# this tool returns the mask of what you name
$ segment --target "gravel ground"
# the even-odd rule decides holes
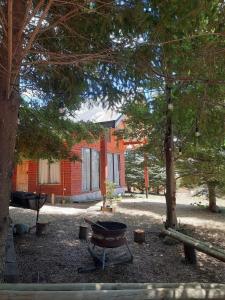
[[[204,254],[198,253],[198,266],[185,265],[182,261],[182,245],[165,245],[159,237],[159,233],[162,228],[162,222],[165,218],[165,198],[158,196],[150,196],[148,200],[141,198],[127,198],[120,203],[115,214],[99,213],[100,203],[84,204],[75,204],[71,206],[54,206],[46,205],[41,209],[40,221],[50,222],[46,233],[38,238],[33,230],[28,234],[15,238],[15,244],[20,274],[20,282],[29,282],[55,283],[72,282],[212,282],[225,283],[225,264]],[[114,220],[126,223],[128,227],[127,236],[129,245],[134,256],[133,263],[115,266],[87,273],[78,273],[78,267],[93,267],[93,261],[87,249],[87,244],[78,239],[79,226],[85,216],[95,220]],[[194,236],[213,243],[225,249],[225,230],[224,225],[225,213],[215,214],[208,212],[202,204],[196,205],[191,205],[200,199],[191,197],[188,193],[178,193],[177,206],[177,213],[179,222],[192,232]],[[10,208],[10,214],[14,223],[22,223],[33,225],[35,221],[35,212],[18,208]],[[146,243],[141,245],[133,243],[133,230],[139,228],[146,229]],[[219,203],[225,209],[223,201]]]

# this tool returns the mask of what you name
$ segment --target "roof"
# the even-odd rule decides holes
[[[95,105],[90,107],[86,105],[82,105],[80,110],[79,110],[75,112],[76,116],[76,118],[75,116],[76,121],[82,121],[86,122],[90,121],[96,123],[100,123],[106,127],[113,127],[113,128],[117,126],[123,118],[123,115],[116,109],[103,108],[102,105],[98,104],[100,105]]]

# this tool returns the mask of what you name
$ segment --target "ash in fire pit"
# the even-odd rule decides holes
[[[95,223],[89,220],[85,220],[91,225],[92,230],[92,234],[89,245],[88,249],[94,260],[97,266],[101,266],[103,270],[106,266],[118,264],[132,262],[133,258],[132,254],[129,248],[125,234],[126,234],[127,227],[126,224],[117,222],[108,221],[100,222]],[[118,248],[123,246],[127,249],[126,253],[118,253],[121,254],[113,259],[114,260],[109,261],[109,253],[106,253],[106,250],[112,248]]]

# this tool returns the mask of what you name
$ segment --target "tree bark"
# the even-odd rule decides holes
[[[105,209],[106,205],[106,195],[107,191],[106,190],[107,172],[107,143],[105,135],[103,135],[100,140],[100,187],[101,193],[103,200],[103,206]]]
[[[171,228],[176,228],[177,226],[176,207],[176,185],[174,169],[174,152],[173,135],[172,116],[171,87],[167,85],[166,86],[166,102],[167,106],[166,117],[166,127],[164,143],[164,147],[166,167],[166,195],[165,193],[166,199],[167,212],[166,219],[166,225],[165,223],[166,228],[170,227]]]
[[[207,182],[208,193],[209,203],[209,209],[211,212],[215,212],[216,213],[220,212],[220,210],[218,206],[216,204],[216,184],[213,182]]]
[[[11,189],[11,182],[13,170],[14,154],[15,147],[17,126],[19,103],[19,72],[22,59],[22,37],[20,33],[23,26],[26,12],[26,0],[22,0],[20,1],[6,2],[5,6],[2,8],[4,13],[7,17],[6,18],[7,25],[0,43],[0,239],[3,246],[5,241],[8,224],[9,204]],[[0,252],[4,250],[1,247]],[[1,260],[3,256],[1,252]]]
[[[9,203],[11,191],[11,183],[13,168],[13,157],[15,145],[16,136],[16,132],[18,112],[18,103],[17,105],[10,99],[0,97],[0,272],[4,264],[5,250],[5,246],[9,221]],[[2,85],[0,82],[0,91],[2,91]]]

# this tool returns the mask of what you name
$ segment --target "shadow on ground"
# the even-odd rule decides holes
[[[225,282],[225,264],[203,254],[198,253],[198,266],[185,265],[182,261],[183,253],[182,245],[175,245],[171,246],[165,245],[159,237],[159,233],[162,228],[161,214],[165,214],[165,204],[156,202],[150,203],[146,201],[138,203],[121,202],[115,215],[101,213],[97,210],[82,209],[83,205],[70,207],[53,207],[51,211],[51,206],[40,214],[41,220],[50,222],[47,232],[44,236],[37,237],[34,232],[15,239],[16,250],[20,273],[20,278],[21,282],[132,282]],[[78,268],[93,266],[93,261],[87,249],[87,243],[78,240],[79,226],[83,221],[84,215],[95,220],[115,220],[126,223],[128,227],[127,236],[129,245],[134,256],[134,260],[132,264],[123,265],[111,267],[105,270],[98,270],[94,272],[82,274],[78,273]],[[224,229],[206,228],[204,225],[194,226],[187,225],[195,237],[210,241],[225,249],[225,234]],[[10,210],[12,219],[16,223],[22,222],[32,224],[35,219],[35,213],[31,211],[17,208]],[[178,210],[184,217],[187,213],[191,216],[196,214],[196,217],[207,219],[208,215],[204,209],[202,216],[199,208],[178,204]],[[133,242],[133,231],[138,228],[143,228],[146,232],[146,243],[141,245],[137,244]],[[118,247],[117,251],[123,250]],[[110,255],[110,248],[107,253]]]

